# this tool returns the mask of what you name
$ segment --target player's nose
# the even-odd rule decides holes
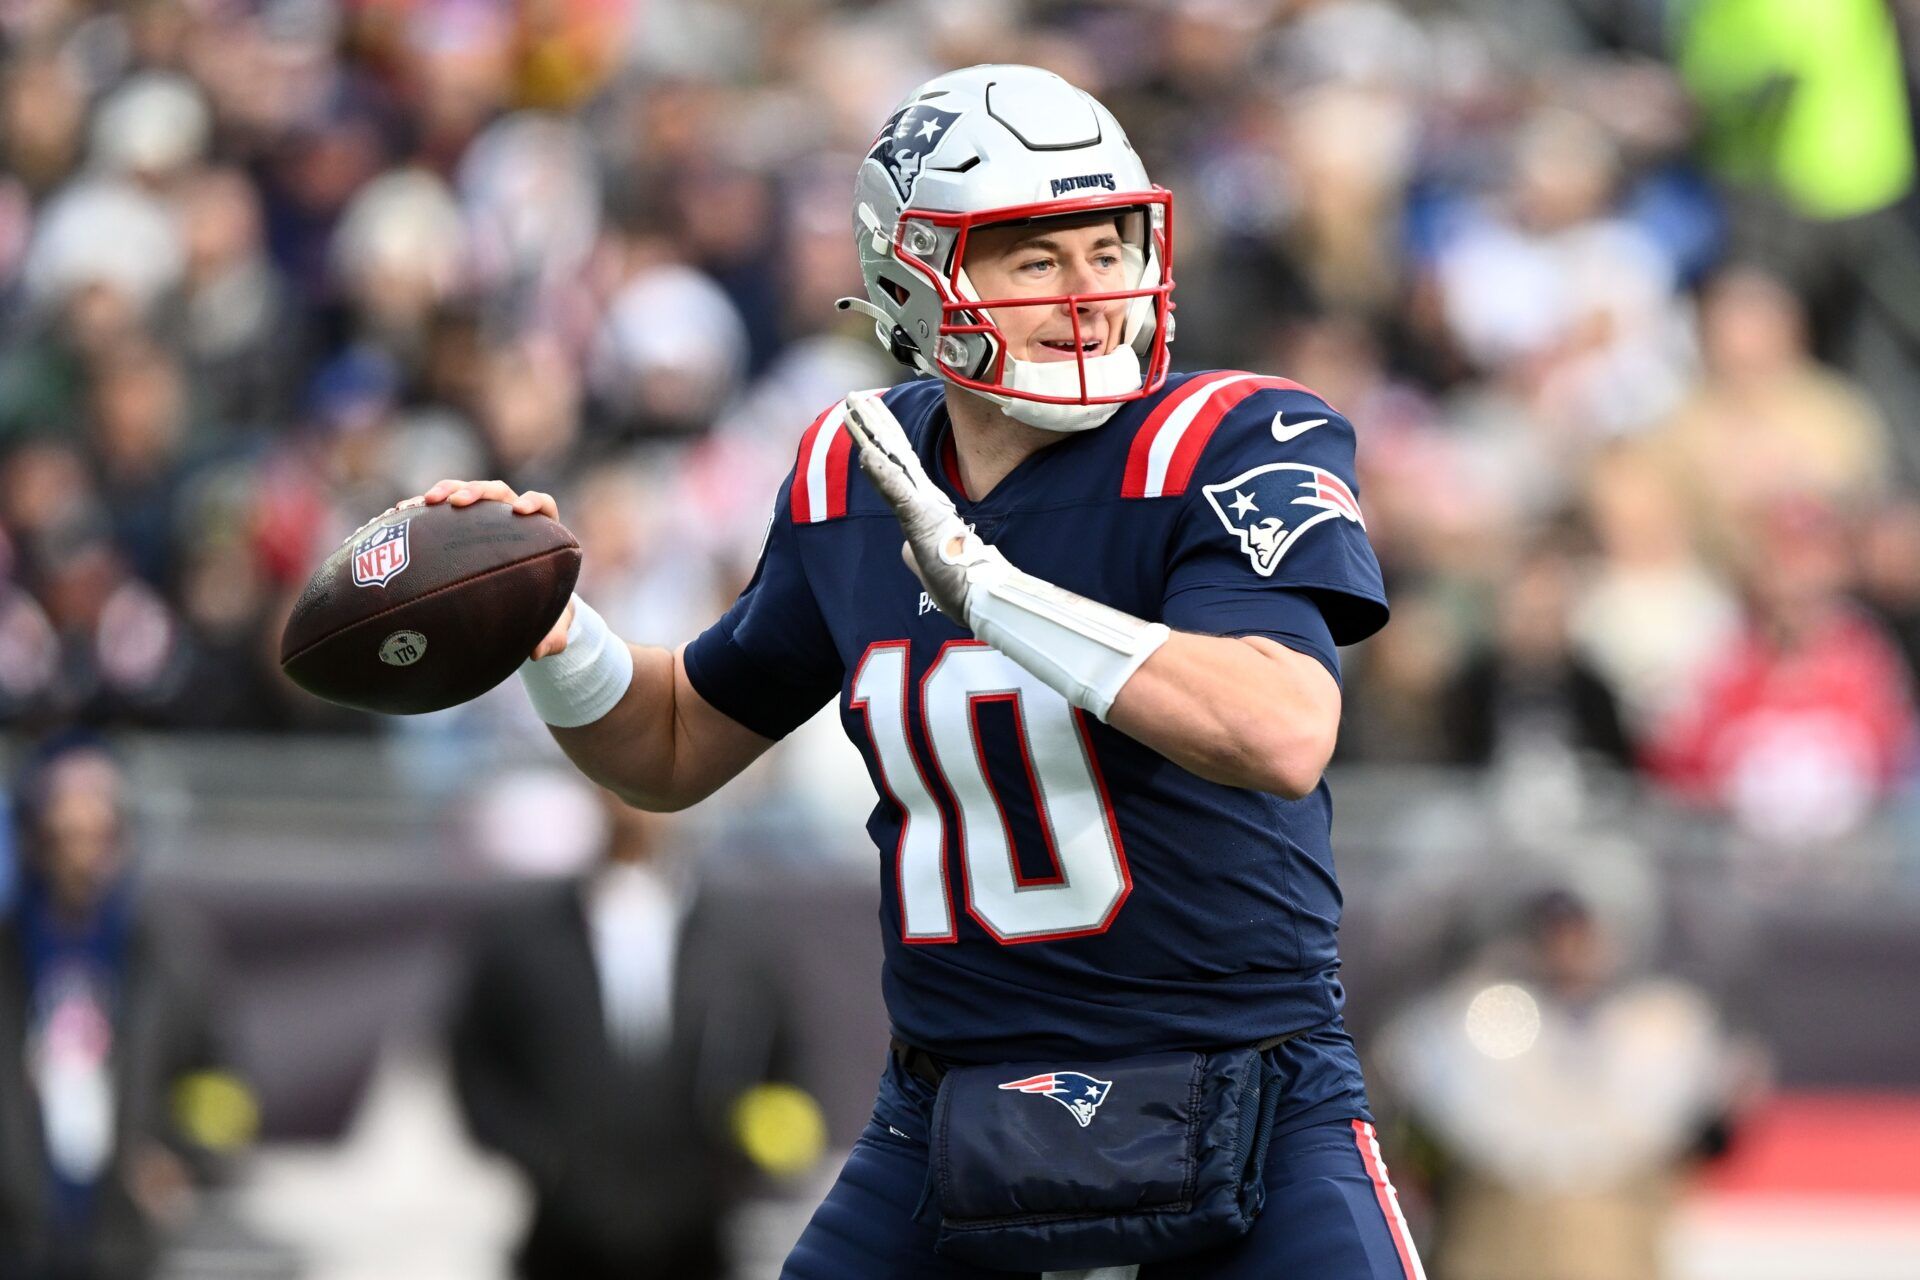
[[[1097,288],[1089,279],[1065,281],[1067,298],[1058,304],[1058,313],[1063,317],[1077,315],[1083,327],[1092,322],[1098,310],[1098,305],[1084,300],[1084,295],[1095,292]]]
[[[1070,295],[1081,295],[1100,291],[1099,278],[1091,265],[1082,261],[1068,262],[1063,271],[1063,281],[1064,291]],[[1079,304],[1083,313],[1091,309],[1086,303]]]

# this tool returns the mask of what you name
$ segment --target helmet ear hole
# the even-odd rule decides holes
[[[905,305],[910,297],[910,291],[899,282],[884,276],[879,276],[876,283],[899,305]]]

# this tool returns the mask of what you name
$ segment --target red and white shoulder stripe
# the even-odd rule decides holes
[[[1355,1119],[1351,1124],[1359,1154],[1374,1189],[1375,1196],[1396,1249],[1406,1280],[1427,1280],[1397,1198],[1397,1194],[1389,1179],[1374,1127],[1369,1123]]]
[[[852,440],[844,425],[845,403],[843,399],[819,414],[801,437],[790,499],[792,518],[796,523],[817,523],[846,516]]]
[[[1164,397],[1137,430],[1132,441],[1123,482],[1123,497],[1136,498],[1174,496],[1184,493],[1207,442],[1230,410],[1250,396],[1262,390],[1311,390],[1291,380],[1235,371],[1215,371],[1194,376]]]

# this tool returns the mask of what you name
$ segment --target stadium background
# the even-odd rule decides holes
[[[581,589],[627,638],[674,645],[708,622],[740,585],[801,428],[832,399],[898,373],[832,299],[858,290],[847,225],[852,169],[895,100],[939,69],[994,59],[1047,65],[1108,102],[1177,203],[1178,365],[1279,371],[1318,389],[1359,426],[1362,496],[1396,607],[1391,628],[1347,657],[1345,730],[1334,770],[1353,1027],[1374,1056],[1400,1011],[1500,935],[1528,894],[1566,888],[1599,913],[1630,971],[1668,973],[1706,993],[1746,1063],[1739,1124],[1724,1158],[1687,1174],[1671,1274],[1854,1280],[1920,1276],[1919,821],[1912,686],[1920,648],[1920,221],[1913,107],[1920,6],[1898,0],[1176,0],[1150,3],[750,0],[16,2],[0,8],[0,700],[12,759],[38,734],[77,722],[109,730],[132,776],[142,874],[200,907],[227,955],[234,1042],[261,1109],[259,1138],[184,1230],[168,1275],[303,1274],[326,1280],[495,1276],[524,1209],[516,1181],[462,1137],[440,1073],[440,1018],[459,931],[511,881],[580,866],[600,822],[512,684],[455,712],[382,724],[305,699],[275,672],[278,625],[307,570],[360,520],[443,476],[494,476],[551,492],[589,552]],[[757,905],[808,1026],[803,1068],[842,1144],[860,1120],[880,1051],[866,782],[833,724],[819,721],[673,829],[721,891]],[[767,1184],[738,1218],[742,1276],[766,1273],[834,1160]]]

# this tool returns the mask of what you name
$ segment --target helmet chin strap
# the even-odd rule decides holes
[[[895,324],[894,319],[887,313],[864,298],[843,297],[836,300],[835,307],[842,311],[852,310],[874,320],[883,335]]]

